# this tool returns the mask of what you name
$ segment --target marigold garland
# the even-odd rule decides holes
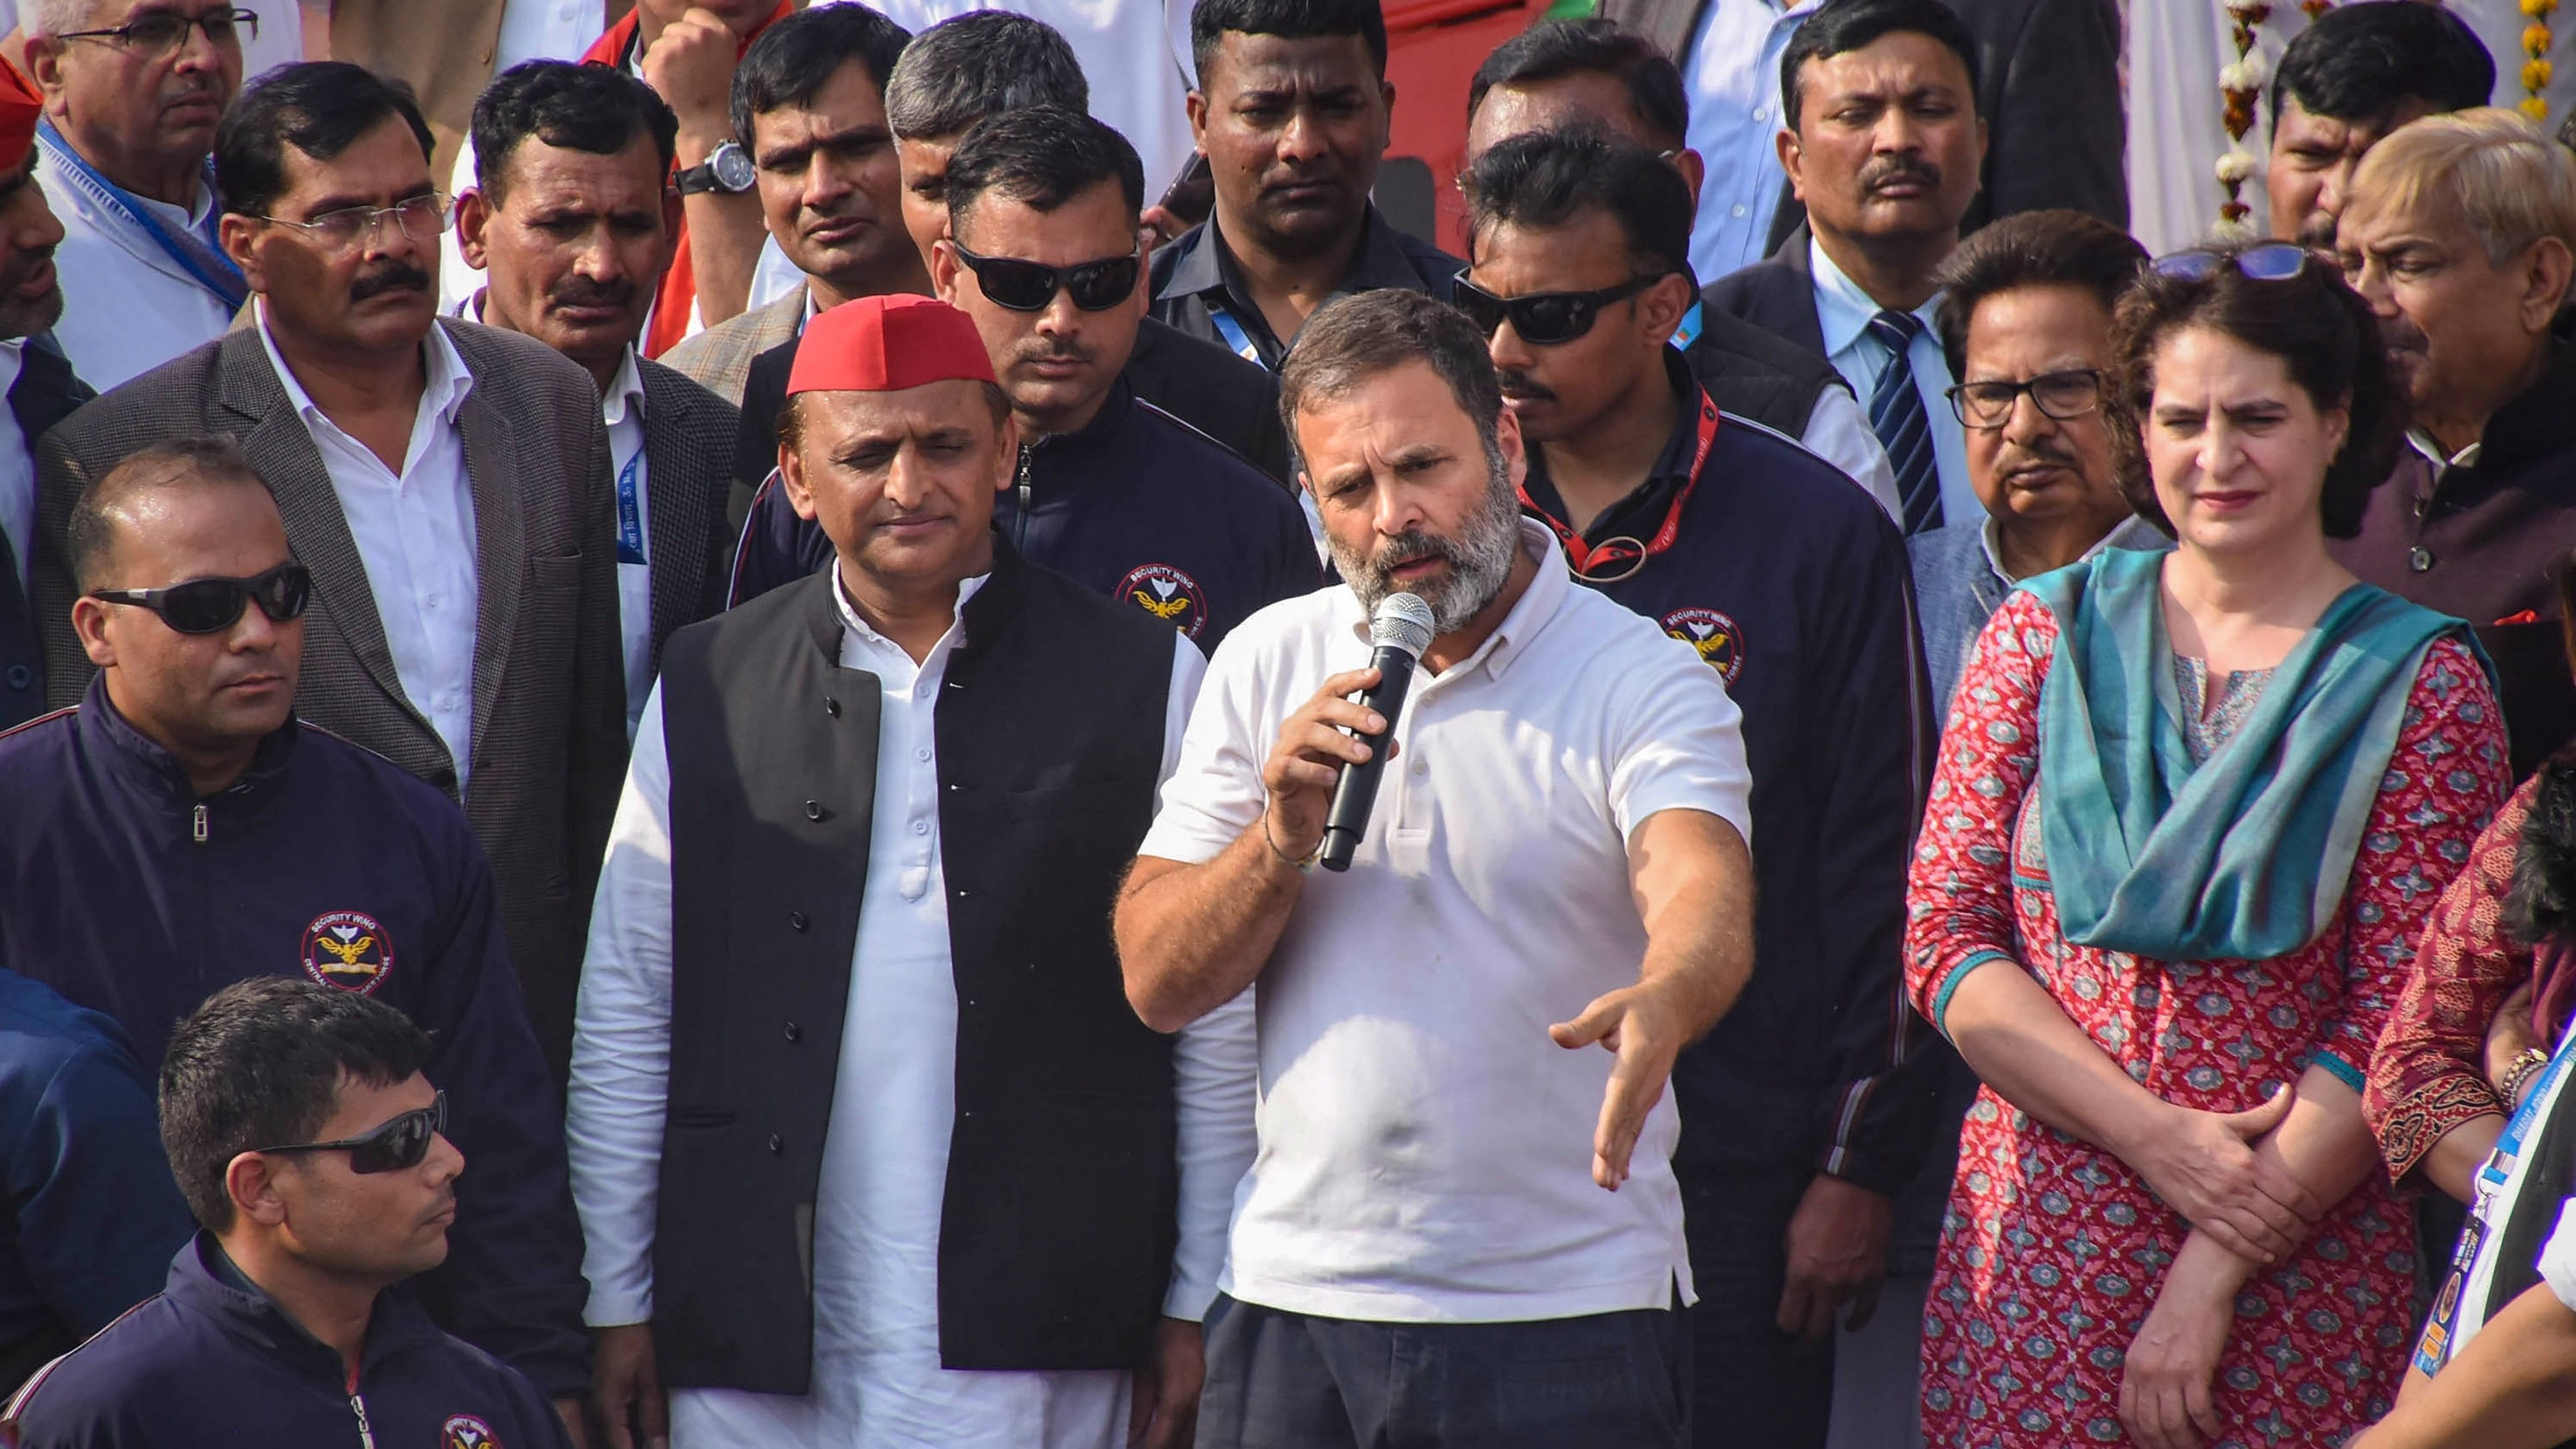
[[[2270,0],[2224,0],[2231,22],[2237,60],[2221,69],[2219,79],[2224,100],[2223,123],[2231,147],[2217,162],[2216,175],[2227,197],[2220,207],[2216,233],[2228,237],[2250,235],[2250,206],[2240,199],[2242,186],[2253,174],[2257,159],[2242,144],[2252,129],[2268,68],[2256,48],[2256,31],[2271,12]],[[2320,0],[2301,0],[2303,7]]]
[[[2521,0],[2520,10],[2531,21],[2521,36],[2524,58],[2520,77],[2525,94],[2519,103],[2521,111],[2537,125],[2546,121],[2548,114],[2548,103],[2544,94],[2552,79],[2554,38],[2550,20],[2558,5],[2558,0]]]

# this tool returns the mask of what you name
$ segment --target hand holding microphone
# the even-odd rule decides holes
[[[1415,595],[1398,593],[1380,602],[1373,619],[1374,658],[1370,667],[1333,675],[1284,723],[1262,772],[1268,798],[1262,826],[1271,850],[1283,859],[1303,865],[1321,852],[1327,869],[1345,869],[1365,827],[1379,772],[1396,751],[1392,736],[1416,659],[1432,638],[1432,612]]]

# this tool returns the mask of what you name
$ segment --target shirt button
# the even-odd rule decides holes
[[[817,801],[810,799],[804,802],[804,810],[807,818],[811,821],[819,822],[822,818],[822,809]]]
[[[435,609],[441,606],[442,596],[435,594],[430,594],[425,597],[424,601],[426,608]]]
[[[1767,102],[1756,107],[1752,113],[1755,119],[1760,120],[1767,119],[1770,112]]]
[[[790,1021],[784,1025],[783,1033],[784,1039],[790,1043],[795,1043],[801,1040],[801,1031],[797,1023]]]
[[[1732,206],[1731,211],[1731,215],[1735,218],[1743,218],[1746,214],[1747,210],[1745,206],[1739,203]]]
[[[841,712],[841,707],[837,698],[827,696],[825,703],[825,711],[827,716],[837,718]]]
[[[927,834],[929,827],[927,821],[917,820],[913,822],[913,832],[918,836]]]
[[[779,1154],[783,1152],[783,1137],[777,1134],[772,1134],[767,1137],[766,1144],[767,1150],[773,1154]]]
[[[806,914],[800,911],[791,911],[789,915],[789,923],[793,931],[804,932],[809,928],[810,922]]]
[[[14,664],[8,667],[5,676],[8,687],[14,690],[23,690],[29,688],[33,681],[33,672],[30,666],[22,664]]]
[[[2435,557],[2429,549],[2419,545],[2409,550],[2409,566],[2411,571],[2419,573],[2428,571],[2435,562]]]
[[[1412,773],[1418,777],[1427,774],[1427,762],[1417,759],[1412,765]]]
[[[927,762],[933,757],[930,748],[923,747],[915,749],[916,760]]]

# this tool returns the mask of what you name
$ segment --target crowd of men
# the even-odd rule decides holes
[[[579,54],[508,67],[478,95],[452,164],[409,87],[347,60],[242,73],[255,10],[193,0],[25,0],[25,68],[0,71],[0,918],[0,1438],[37,1447],[269,1443],[968,1446],[1672,1445],[1879,1449],[1915,1444],[1922,1308],[1974,1075],[1907,1002],[1900,967],[1907,871],[1948,701],[1976,633],[2015,583],[2111,550],[2169,547],[2123,496],[2104,402],[2116,302],[2146,259],[2125,218],[2118,12],[2107,0],[1626,0],[1526,31],[1483,60],[1468,100],[1467,258],[1403,231],[1370,200],[1395,103],[1379,0],[1196,0],[1184,125],[1212,186],[1204,215],[1149,180],[1066,36],[1030,15],[978,9],[912,33],[869,5],[642,1]],[[2496,236],[2440,189],[2359,186],[2361,154],[2414,118],[2487,104],[2495,63],[2439,6],[2379,0],[2327,12],[2269,79],[2272,216],[2366,296],[2411,390],[2415,444],[2338,556],[2359,577],[2472,623],[2499,673],[2518,777],[2576,735],[2553,568],[2576,551],[2576,215]],[[1401,590],[1433,612],[1423,674],[1394,724],[1368,702],[1372,609]],[[1353,868],[1312,872],[1337,779],[1364,761],[1384,778]]]

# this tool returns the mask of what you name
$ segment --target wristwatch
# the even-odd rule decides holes
[[[751,189],[756,179],[756,170],[750,157],[737,142],[728,139],[715,147],[703,164],[678,172],[675,177],[676,188],[682,196],[710,192],[740,194]]]

